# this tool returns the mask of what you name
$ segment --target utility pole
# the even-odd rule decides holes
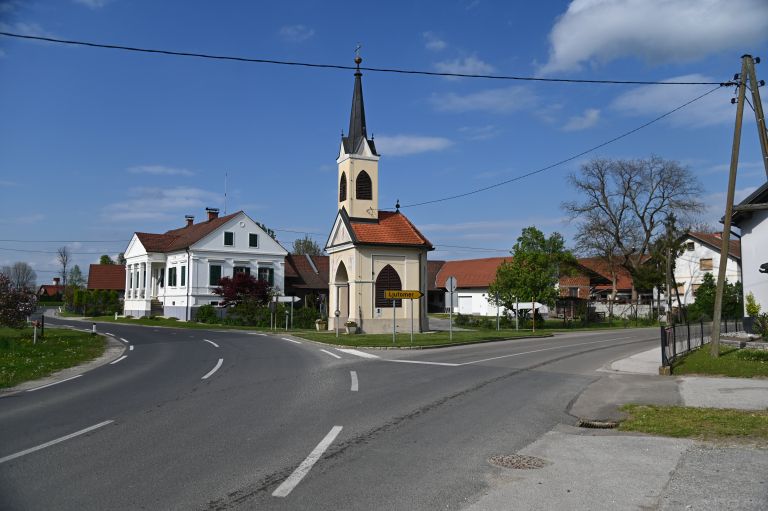
[[[666,250],[666,281],[665,285],[666,289],[666,300],[667,304],[666,317],[668,326],[673,326],[674,322],[672,318],[672,293],[671,289],[672,281],[672,273],[671,250],[670,242],[672,233],[671,232],[671,220],[668,215],[666,222],[667,245]]]
[[[753,109],[755,114],[762,154],[766,177],[768,180],[768,132],[766,125],[765,117],[759,92],[759,87],[764,86],[766,81],[758,81],[756,77],[755,64],[760,64],[760,57],[748,59],[747,66],[747,72],[750,84],[750,88],[753,100]]]
[[[741,133],[746,87],[748,65],[753,63],[751,55],[743,55],[741,72],[737,77],[738,81],[738,95],[736,101],[737,106],[727,194],[725,215],[723,221],[724,226],[721,241],[721,248],[716,293],[713,316],[713,322],[710,351],[712,357],[719,358],[720,327],[725,276],[729,251],[729,243],[735,188],[740,146]],[[753,83],[751,88],[756,89],[759,84]]]

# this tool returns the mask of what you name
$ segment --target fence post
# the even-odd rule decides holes
[[[700,342],[699,346],[703,346],[704,344],[704,336],[703,323],[703,319],[700,319],[700,330],[701,334],[700,338]]]
[[[667,343],[666,326],[660,326],[661,351],[662,359],[662,366],[666,367],[670,364],[668,362],[667,351]]]
[[[687,332],[687,351],[690,352],[691,350],[691,339],[690,324],[687,320],[686,322]]]
[[[677,345],[676,330],[677,330],[675,326],[671,326],[673,327],[670,327],[672,332],[672,359],[676,358],[677,354]]]

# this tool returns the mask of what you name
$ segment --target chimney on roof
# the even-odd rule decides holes
[[[53,285],[58,286],[60,282],[60,278],[58,277],[54,277],[53,280]]]
[[[218,208],[206,208],[207,215],[208,219],[208,221],[218,218],[219,210]]]
[[[185,217],[186,223],[186,227],[189,227],[193,225],[194,221],[194,216],[190,215],[186,215]]]

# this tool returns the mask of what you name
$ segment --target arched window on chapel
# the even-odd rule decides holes
[[[381,271],[376,279],[375,290],[376,295],[375,300],[375,307],[392,307],[392,300],[385,298],[385,291],[390,290],[402,290],[402,286],[400,278],[396,270],[390,265],[386,265]],[[400,307],[402,304],[402,300],[395,300],[395,307]]]

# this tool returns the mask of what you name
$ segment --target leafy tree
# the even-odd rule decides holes
[[[226,306],[236,306],[246,302],[258,305],[264,305],[268,303],[272,295],[272,289],[266,281],[258,280],[254,277],[245,273],[237,273],[232,277],[224,277],[220,279],[219,286],[212,291],[222,297],[221,305]]]
[[[57,251],[57,259],[61,267],[61,271],[62,281],[65,291],[67,286],[67,278],[68,274],[67,269],[69,264],[70,258],[70,252],[66,246],[61,246]]]
[[[14,287],[21,289],[35,290],[36,286],[36,281],[37,275],[33,268],[26,262],[16,262],[12,265],[3,267],[1,271],[8,277]]]
[[[85,284],[85,280],[83,275],[78,265],[74,265],[71,270],[69,274],[69,284],[74,287],[79,288],[83,287]]]
[[[570,251],[566,250],[562,236],[558,233],[554,233],[548,238],[534,226],[524,228],[512,251],[512,260],[502,263],[497,270],[495,281],[489,286],[489,296],[494,297],[498,294],[498,304],[513,310],[516,300],[523,301],[534,300],[552,306],[558,297],[557,285],[561,268],[564,270],[576,261]]]
[[[688,307],[688,316],[690,321],[711,320],[713,316],[714,310],[716,290],[716,283],[715,279],[711,273],[706,273],[701,284],[696,292],[695,298],[695,302]],[[732,284],[726,280],[723,292],[722,313],[722,318],[735,318],[741,316],[743,306],[741,300],[742,290],[742,286],[740,282]]]
[[[305,235],[305,237],[300,239],[294,240],[292,250],[292,254],[297,255],[322,255],[323,251],[319,244],[310,238],[309,235]]]
[[[106,265],[112,265],[116,263],[111,259],[110,255],[105,254],[100,257],[100,259],[99,264]]]
[[[268,234],[272,239],[276,239],[276,235],[275,231],[263,224],[257,221],[256,224]]]
[[[26,288],[16,288],[6,274],[0,273],[0,325],[16,328],[23,328],[26,323],[26,318],[34,311],[36,303],[36,296]]]
[[[761,309],[761,305],[757,303],[754,294],[750,291],[746,296],[746,312],[749,317],[759,317]]]
[[[116,264],[120,265],[124,265],[126,264],[126,260],[123,252],[121,252],[117,255]]]

